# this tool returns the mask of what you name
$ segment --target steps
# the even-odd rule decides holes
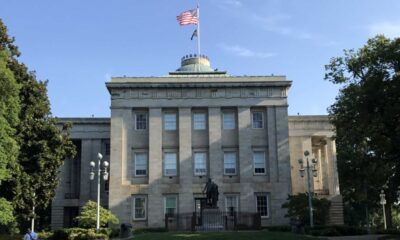
[[[331,204],[329,212],[329,219],[328,224],[331,225],[342,225],[344,224],[343,211],[343,200],[341,195],[337,195],[327,199],[331,201]]]

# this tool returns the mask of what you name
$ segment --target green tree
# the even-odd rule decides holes
[[[289,195],[286,202],[282,205],[282,208],[288,208],[288,213],[284,216],[293,219],[298,219],[302,225],[309,225],[310,221],[309,209],[308,202],[308,193],[300,193],[296,195]],[[326,199],[318,199],[314,197],[312,199],[314,224],[319,225],[325,225],[328,219],[330,206],[330,201]]]
[[[75,218],[75,222],[76,220],[78,222],[78,226],[84,228],[95,228],[96,226],[97,203],[92,201],[88,201],[83,207],[81,212],[79,216]],[[100,207],[100,227],[106,227],[108,223],[109,224],[118,224],[119,222],[116,216],[109,211],[110,210],[105,209],[102,207]]]
[[[341,86],[340,92],[335,102],[329,109],[329,114],[336,131],[339,174],[342,192],[346,204],[351,205],[345,209],[354,209],[359,212],[360,202],[364,208],[368,217],[370,211],[375,211],[379,203],[379,191],[384,188],[386,192],[388,221],[390,227],[390,206],[395,200],[397,187],[400,183],[400,153],[399,149],[400,141],[400,39],[389,39],[382,36],[378,36],[369,40],[366,45],[357,50],[344,50],[344,56],[332,58],[326,69],[325,79]]]
[[[57,120],[51,116],[50,105],[47,95],[47,81],[38,81],[35,76],[34,72],[30,72],[26,66],[18,61],[19,52],[17,47],[13,43],[14,40],[7,35],[7,29],[0,19],[0,46],[10,54],[10,58],[7,63],[7,67],[13,74],[20,87],[18,96],[20,104],[20,109],[18,113],[19,122],[16,126],[16,140],[20,148],[17,163],[13,168],[12,173],[12,178],[0,187],[1,193],[5,198],[12,201],[17,217],[22,227],[34,214],[32,210],[33,205],[39,211],[46,209],[53,198],[59,182],[58,173],[64,158],[75,155],[75,148],[69,137],[68,129],[71,125],[67,125],[60,129],[57,125]]]
[[[16,81],[12,72],[7,66],[7,64],[10,59],[9,54],[5,49],[0,46],[0,182],[9,180],[12,176],[12,167],[17,163],[18,150],[19,150],[17,142],[15,139],[16,135],[16,128],[18,124],[18,114],[20,109],[19,100],[19,86]],[[12,204],[4,198],[0,198],[0,225],[7,225],[14,221]]]

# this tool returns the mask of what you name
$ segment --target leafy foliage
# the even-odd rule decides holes
[[[56,188],[59,182],[58,172],[64,158],[75,155],[75,148],[68,134],[69,125],[61,129],[56,126],[57,120],[51,116],[50,105],[47,95],[47,81],[37,81],[34,72],[29,72],[27,67],[18,61],[19,52],[17,47],[13,44],[14,40],[7,35],[7,29],[0,18],[0,76],[1,82],[0,89],[0,180],[5,179],[0,186],[0,195],[12,202],[16,216],[20,223],[24,223],[33,216],[32,205],[40,212],[47,207],[54,196]],[[9,155],[6,166],[3,160],[3,153]]]
[[[78,226],[84,228],[95,228],[96,226],[97,202],[89,201],[83,207],[81,212],[79,216],[74,219],[78,222]],[[103,227],[107,226],[107,224],[118,224],[119,221],[118,221],[117,217],[108,210],[103,208],[104,207],[100,207],[100,226]]]
[[[365,46],[357,50],[348,50],[344,52],[344,56],[332,58],[329,65],[327,65],[325,79],[342,86],[334,104],[330,107],[329,112],[331,120],[336,129],[339,177],[341,184],[342,193],[348,209],[355,209],[350,218],[347,212],[347,219],[354,221],[361,218],[353,215],[361,213],[360,207],[375,211],[378,206],[380,189],[385,188],[386,196],[389,205],[393,202],[396,196],[395,190],[400,183],[400,153],[399,149],[400,137],[400,38],[391,40],[382,36],[378,36],[369,40]]]
[[[287,201],[282,206],[282,208],[288,208],[288,213],[284,216],[293,219],[298,219],[302,225],[309,225],[310,219],[308,201],[308,193],[300,193],[296,195],[289,195]],[[327,223],[329,212],[330,205],[330,201],[326,199],[318,199],[314,197],[312,199],[313,212],[314,222],[317,225],[323,225]]]
[[[0,198],[0,225],[7,225],[15,221],[15,219],[13,213],[13,208],[10,202],[3,198]]]

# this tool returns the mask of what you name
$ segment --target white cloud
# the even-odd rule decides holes
[[[241,46],[235,45],[220,44],[219,46],[225,51],[237,56],[244,57],[266,58],[277,56],[275,55],[277,54],[271,53],[261,52],[252,50]]]
[[[241,1],[237,0],[226,0],[223,2],[227,5],[229,5],[235,7],[241,7],[243,5]]]
[[[367,27],[370,34],[371,35],[373,36],[379,34],[383,34],[388,37],[391,38],[400,37],[400,21],[388,22],[390,21],[386,21],[384,22],[374,23]]]

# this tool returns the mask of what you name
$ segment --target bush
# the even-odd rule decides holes
[[[296,195],[289,195],[286,202],[282,206],[282,208],[288,208],[288,213],[284,216],[300,221],[301,225],[309,225],[310,215],[309,217],[308,194],[306,193],[300,193]],[[312,197],[312,201],[314,213],[314,221],[315,225],[323,225],[327,223],[328,217],[329,215],[330,201],[326,199],[319,199]]]
[[[39,232],[38,235],[39,239],[42,240],[48,240],[52,239],[53,233],[51,232]]]
[[[347,226],[337,225],[333,225],[335,226],[315,226],[314,228],[308,227],[305,228],[306,233],[310,234],[314,236],[350,236],[367,234],[367,232],[365,229],[357,227]]]
[[[52,240],[69,240],[68,237],[69,237],[67,232],[61,229],[59,230],[55,230],[50,238]]]
[[[79,216],[75,218],[75,222],[76,220],[78,222],[78,226],[84,228],[92,228],[96,226],[97,207],[97,203],[92,201],[88,201],[83,207],[81,212]],[[104,208],[100,207],[100,226],[103,227],[107,226],[107,224],[118,224],[119,222],[118,218],[108,210]]]
[[[20,240],[24,237],[23,236],[19,235],[0,235],[0,240]]]
[[[272,232],[290,232],[291,230],[291,226],[287,225],[281,225],[277,226],[272,226],[264,227],[262,228]]]

